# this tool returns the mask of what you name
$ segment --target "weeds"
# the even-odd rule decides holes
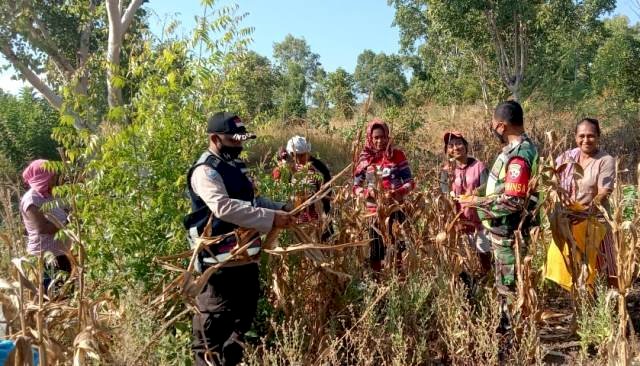
[[[334,163],[332,168],[348,168],[331,183],[333,210],[330,216],[336,230],[329,242],[320,243],[316,230],[306,225],[284,233],[274,232],[268,236],[261,274],[264,291],[252,337],[248,337],[245,362],[251,365],[351,365],[498,364],[502,339],[495,332],[500,318],[491,280],[480,281],[471,292],[457,277],[463,269],[473,273],[475,259],[451,228],[455,218],[450,202],[437,191],[437,173],[442,150],[437,131],[446,127],[437,121],[453,122],[449,127],[472,131],[468,137],[477,157],[488,161],[496,149],[479,121],[468,127],[434,109],[424,116],[425,127],[419,127],[421,120],[408,127],[402,145],[410,155],[419,189],[400,206],[380,210],[382,217],[399,208],[407,215],[407,225],[395,228],[395,234],[405,238],[409,249],[402,254],[407,277],[402,279],[389,270],[376,282],[367,273],[367,232],[369,224],[361,202],[351,193],[349,163],[353,157],[350,141],[309,130],[284,131],[268,125],[262,132],[263,143],[254,145],[252,159],[269,155],[293,133],[307,134],[321,159]],[[11,339],[43,347],[50,364],[77,364],[151,365],[188,364],[190,360],[190,314],[194,311],[192,299],[211,272],[199,275],[193,272],[193,252],[159,253],[154,265],[163,281],[154,288],[130,284],[119,298],[98,291],[105,286],[97,278],[80,285],[81,270],[72,275],[66,291],[58,300],[40,301],[37,258],[10,262],[10,258],[21,258],[24,246],[15,205],[20,193],[15,182],[0,187],[2,231],[4,282],[0,282],[0,300],[9,323]],[[628,360],[633,352],[633,334],[629,332],[625,300],[636,274],[639,220],[636,187],[619,185],[621,190],[613,195],[610,224],[614,228],[620,277],[614,293],[598,287],[592,301],[579,291],[567,296],[578,336],[581,361],[595,361],[589,349],[597,348],[597,360]],[[532,235],[521,269],[520,297],[528,304],[529,316],[517,319],[512,349],[504,355],[504,364],[540,364],[552,346],[541,345],[540,324],[550,320],[543,310],[559,293],[556,288],[540,286],[539,269],[554,222],[550,214],[559,200],[552,172],[544,169],[538,182],[545,199],[545,220],[539,235]],[[290,192],[269,182],[267,158],[257,169],[258,184],[264,196],[290,196]],[[73,240],[75,261],[80,265],[84,246],[80,225],[64,231]],[[553,156],[563,143],[545,141],[542,154]],[[314,205],[329,190],[324,190],[300,207]],[[563,343],[564,330],[556,330],[555,343]],[[91,267],[96,259],[88,255],[83,266]],[[468,111],[458,111],[457,118],[469,120]],[[357,129],[344,133],[351,140]],[[402,114],[394,113],[400,125]]]

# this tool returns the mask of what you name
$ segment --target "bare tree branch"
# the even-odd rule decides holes
[[[118,71],[120,64],[120,56],[123,39],[124,34],[130,25],[136,12],[142,4],[142,0],[134,0],[129,4],[123,16],[121,13],[121,2],[117,0],[107,0],[106,4],[109,26],[109,30],[107,54],[107,63],[108,61],[107,76],[108,103],[111,108],[122,105],[122,92],[121,88],[114,85],[114,78],[118,75]]]
[[[58,47],[50,41],[51,37],[46,27],[37,17],[33,17],[29,25],[30,29],[30,35],[34,38],[29,40],[32,42],[42,48],[52,59],[61,72],[64,78],[68,78],[75,72],[75,68],[67,58],[60,52]],[[33,24],[37,25],[34,28]]]
[[[526,64],[526,37],[524,24],[519,14],[515,9],[513,15],[513,39],[504,39],[499,30],[496,21],[495,14],[492,8],[484,10],[485,17],[487,21],[488,29],[492,39],[498,63],[498,72],[505,85],[510,91],[514,99],[518,100],[520,97],[520,88],[521,84],[524,79],[524,72]],[[509,43],[513,42],[511,51],[506,49],[505,42]]]
[[[505,48],[499,35],[493,11],[490,9],[485,11],[485,16],[488,22],[489,26],[489,30],[492,37],[497,59],[499,64],[498,69],[500,75],[504,83],[507,84],[509,83],[509,78],[508,71],[509,67],[508,62],[508,58],[506,54]]]
[[[127,30],[131,23],[134,17],[135,13],[142,4],[143,0],[133,0],[129,5],[122,17],[121,22],[123,32]]]
[[[114,86],[114,79],[117,75],[117,69],[120,63],[120,52],[122,41],[121,33],[123,32],[122,27],[119,1],[115,0],[107,0],[106,3],[109,27],[107,57],[107,78],[108,100],[108,105],[112,108],[121,105],[122,103],[121,89]]]
[[[86,21],[83,25],[80,36],[80,46],[77,55],[77,66],[78,64],[77,72],[79,72],[78,83],[76,90],[80,93],[86,95],[88,91],[88,74],[86,68],[86,62],[88,61],[89,55],[90,36],[93,29],[93,23],[90,21]],[[89,10],[89,14],[93,15],[95,10],[95,1],[90,0]]]
[[[12,65],[20,74],[24,78],[37,90],[38,90],[51,105],[58,110],[60,110],[62,106],[62,98],[57,94],[39,77],[23,62],[21,61],[13,51],[11,47],[7,42],[3,42],[1,45],[0,51]]]

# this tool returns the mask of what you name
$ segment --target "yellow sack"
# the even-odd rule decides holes
[[[594,282],[596,271],[596,262],[600,244],[605,236],[607,229],[604,225],[593,218],[589,218],[571,227],[572,234],[576,242],[577,252],[575,257],[578,262],[578,268],[580,269],[583,262],[583,255],[587,246],[588,264],[588,277],[585,282],[590,285]],[[571,263],[569,258],[570,254],[571,245],[568,241],[562,251],[553,240],[548,248],[546,263],[544,269],[545,278],[555,282],[565,289],[570,290],[573,285],[571,271],[568,267]]]

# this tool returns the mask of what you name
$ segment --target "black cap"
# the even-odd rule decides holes
[[[252,133],[248,133],[240,118],[235,114],[228,112],[217,112],[208,119],[208,126],[207,131],[210,133],[232,135],[235,140],[240,141],[245,141],[249,139],[255,139],[256,135]]]

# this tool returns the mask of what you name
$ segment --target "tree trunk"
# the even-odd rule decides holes
[[[109,30],[107,54],[107,76],[108,104],[111,109],[122,105],[122,90],[120,82],[115,82],[115,79],[119,77],[120,73],[120,54],[124,35],[131,23],[135,13],[142,4],[142,0],[133,0],[129,5],[123,15],[122,13],[119,0],[107,0],[106,4],[109,26]]]
[[[57,94],[25,64],[19,60],[8,43],[4,43],[0,49],[0,51],[20,74],[25,79],[39,92],[40,92],[53,108],[60,110],[62,103],[62,98]]]
[[[521,86],[527,62],[526,43],[526,27],[519,15],[514,9],[513,20],[514,31],[512,36],[513,46],[508,50],[506,44],[509,39],[504,39],[496,24],[496,16],[492,8],[485,11],[485,17],[487,21],[488,30],[492,38],[496,55],[498,62],[498,72],[503,82],[510,92],[513,99],[519,101],[521,97]]]
[[[370,104],[372,100],[372,96],[373,92],[369,90],[367,98],[365,102],[364,109],[364,118],[366,119],[368,116],[370,105]]]
[[[473,58],[476,64],[478,69],[478,73],[479,81],[481,88],[483,107],[484,107],[485,117],[489,116],[489,112],[490,108],[489,103],[490,103],[488,89],[488,85],[486,75],[486,64],[483,58],[479,56],[474,53],[472,53]]]
[[[520,87],[520,83],[519,82],[515,82],[515,83],[506,85],[511,93],[511,98],[516,101],[520,101],[521,93]]]

